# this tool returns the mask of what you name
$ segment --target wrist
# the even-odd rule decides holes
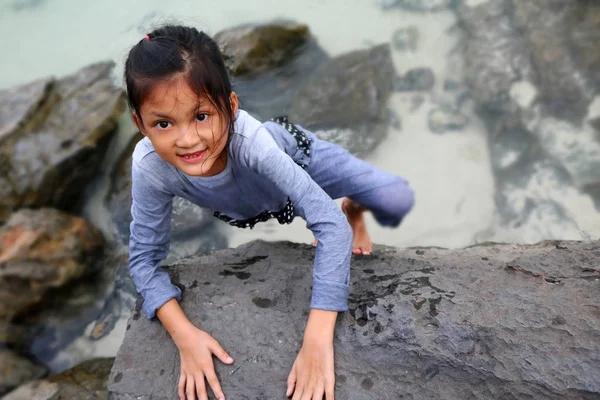
[[[316,342],[321,343],[333,343],[335,324],[338,312],[334,311],[321,310],[317,309],[312,309],[309,315],[304,335],[304,341],[314,343]]]
[[[173,341],[180,350],[189,347],[189,345],[197,341],[195,338],[197,336],[194,334],[197,329],[193,324],[189,323],[185,323],[177,327],[177,329],[169,332],[171,337]]]

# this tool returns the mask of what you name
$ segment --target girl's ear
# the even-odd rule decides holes
[[[234,91],[232,91],[230,96],[230,100],[231,106],[233,112],[234,118],[238,111],[239,103],[237,95]]]
[[[146,133],[142,122],[140,118],[135,111],[132,114],[132,119],[134,123],[140,132],[145,136],[146,136]]]

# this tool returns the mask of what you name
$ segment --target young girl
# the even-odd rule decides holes
[[[337,313],[347,310],[351,253],[368,255],[373,248],[363,220],[363,212],[369,210],[381,225],[396,227],[413,206],[413,193],[404,179],[383,172],[354,157],[338,146],[318,139],[315,135],[281,118],[262,123],[240,109],[217,44],[207,35],[191,27],[167,26],[152,32],[132,48],[125,65],[125,76],[128,98],[135,124],[146,137],[137,144],[132,159],[132,216],[130,246],[130,273],[137,289],[144,299],[143,310],[148,318],[158,317],[169,333],[180,351],[181,369],[178,391],[181,399],[208,399],[205,379],[218,400],[225,398],[214,370],[212,355],[229,365],[234,361],[213,337],[191,324],[180,308],[181,292],[158,265],[168,254],[173,196],[180,196],[214,212],[215,216],[230,224],[251,229],[257,223],[274,217],[282,224],[289,223],[297,216],[302,217],[315,236],[316,250],[310,311],[301,349],[291,369],[287,383],[287,396],[293,396],[293,400],[332,400],[334,396],[334,366],[333,335]],[[332,199],[343,198],[341,211]]]

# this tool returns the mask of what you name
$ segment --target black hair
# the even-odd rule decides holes
[[[131,110],[135,112],[143,125],[140,114],[140,108],[146,95],[156,84],[172,78],[178,74],[184,74],[186,80],[191,89],[198,95],[199,100],[202,96],[212,103],[221,117],[225,119],[228,127],[227,138],[228,143],[232,137],[234,123],[233,106],[230,101],[232,90],[231,82],[219,47],[215,41],[205,33],[194,28],[177,25],[166,25],[151,32],[146,36],[131,49],[125,62],[124,75],[129,106]]]

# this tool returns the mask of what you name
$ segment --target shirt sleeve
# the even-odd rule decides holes
[[[131,214],[133,218],[130,225],[129,260],[130,274],[137,290],[142,296],[144,300],[142,307],[144,313],[149,320],[155,317],[156,310],[169,300],[174,298],[181,301],[181,290],[172,283],[169,275],[164,269],[159,268],[159,264],[168,254],[170,242],[170,225],[173,195],[160,186],[160,182],[154,181],[151,174],[145,170],[134,160],[132,166],[132,199]]]
[[[249,167],[271,182],[279,189],[289,196],[297,213],[306,220],[307,226],[318,240],[313,271],[313,288],[310,308],[334,311],[348,311],[348,303],[351,252],[353,234],[347,219],[340,209],[321,187],[312,179],[308,173],[294,162],[290,156],[280,149],[265,128],[261,126],[248,145],[244,154]]]

